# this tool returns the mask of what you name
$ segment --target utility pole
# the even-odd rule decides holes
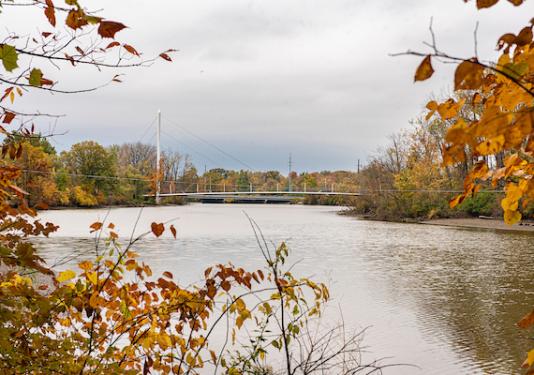
[[[360,171],[360,159],[358,159],[357,162],[357,172],[359,175]]]
[[[288,192],[291,192],[292,190],[291,178],[292,166],[292,155],[290,152],[289,156],[289,160],[288,164],[289,168],[288,179]]]
[[[157,205],[160,204],[161,182],[160,169],[161,171],[161,153],[160,144],[161,122],[161,112],[162,111],[158,110],[158,119],[156,133],[156,146],[157,150],[156,159],[156,174],[157,178],[156,185],[156,196],[155,200]]]

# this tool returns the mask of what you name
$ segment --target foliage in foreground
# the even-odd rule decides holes
[[[456,57],[439,50],[432,30],[432,42],[426,44],[431,48],[431,52],[426,54],[408,51],[408,54],[424,56],[415,74],[415,81],[422,81],[431,77],[434,71],[432,60],[439,60],[458,64],[454,77],[454,90],[462,95],[440,102],[432,101],[427,104],[427,119],[437,118],[450,124],[445,137],[444,152],[444,165],[452,165],[465,162],[467,149],[472,150],[473,154],[478,160],[470,169],[464,180],[463,193],[450,200],[451,207],[455,207],[467,198],[476,194],[481,189],[481,182],[490,181],[493,186],[504,185],[505,196],[501,201],[505,223],[514,224],[521,220],[522,216],[521,210],[525,210],[533,203],[534,195],[534,60],[533,19],[516,33],[507,33],[501,36],[497,42],[497,49],[501,53],[497,62],[487,63],[478,58],[475,39],[475,56],[468,58]],[[534,350],[530,350],[523,364],[528,373],[534,373]],[[528,328],[534,324],[534,310],[517,324],[522,328]],[[500,0],[476,0],[477,9],[490,8]],[[462,117],[462,109],[467,104],[477,109],[473,117]],[[497,168],[489,168],[488,159],[497,161]],[[524,0],[509,0],[515,7],[523,4]]]
[[[122,23],[105,19],[82,7],[78,1],[67,0],[59,7],[52,0],[23,2],[12,0],[0,0],[0,11],[18,9],[42,11],[52,31],[39,32],[35,37],[23,37],[11,32],[0,45],[0,84],[4,90],[0,103],[0,131],[4,136],[0,169],[0,373],[62,374],[159,373],[194,374],[209,367],[216,373],[270,373],[274,363],[283,363],[283,373],[346,372],[372,371],[380,369],[374,363],[363,367],[359,358],[358,336],[336,335],[334,330],[310,341],[309,320],[318,316],[329,297],[327,288],[308,279],[294,277],[286,263],[288,249],[284,244],[273,250],[267,246],[252,220],[266,264],[264,270],[248,271],[230,264],[218,264],[206,269],[203,280],[196,285],[184,287],[176,283],[172,272],[165,272],[159,277],[153,276],[150,266],[139,260],[135,244],[146,235],[161,236],[166,229],[166,223],[152,223],[151,230],[140,237],[121,243],[114,224],[98,222],[91,225],[97,254],[94,260],[80,262],[77,270],[67,270],[57,273],[40,258],[31,241],[34,236],[48,235],[58,229],[53,223],[41,223],[27,201],[27,193],[16,184],[25,179],[19,164],[32,159],[40,170],[50,168],[46,146],[34,132],[34,127],[23,122],[19,129],[10,129],[14,119],[35,116],[15,110],[12,104],[29,89],[54,93],[74,93],[94,90],[99,87],[71,91],[60,88],[37,64],[46,62],[56,67],[66,63],[76,67],[86,65],[98,68],[136,67],[152,61],[128,62],[141,55],[132,45],[114,40],[116,35],[126,27]],[[86,144],[83,151],[66,157],[68,164],[80,167],[80,161],[93,162],[99,157],[99,166],[110,169],[110,161],[103,150],[94,144]],[[229,342],[215,343],[212,338],[220,328],[227,333]],[[32,189],[41,188],[49,182],[42,178],[25,186]],[[95,197],[78,188],[78,194],[89,203]],[[106,55],[114,51],[117,60],[107,62]],[[108,183],[100,181],[97,190],[106,190]],[[158,56],[164,60],[171,61],[167,51]],[[63,23],[67,31],[62,33],[55,28]],[[167,229],[176,237],[176,229],[171,225]],[[245,336],[247,344],[238,342]],[[114,75],[112,82],[121,81]]]

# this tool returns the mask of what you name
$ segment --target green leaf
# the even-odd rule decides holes
[[[30,85],[39,87],[41,86],[43,74],[41,70],[36,68],[34,68],[30,73],[29,81]]]
[[[18,68],[18,63],[17,65],[18,58],[18,54],[15,48],[15,47],[5,44],[4,44],[0,46],[0,60],[2,60],[3,65],[5,69],[9,72],[13,71],[14,69]]]

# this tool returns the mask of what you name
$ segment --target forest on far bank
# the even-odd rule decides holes
[[[450,209],[448,202],[463,186],[465,176],[477,159],[467,149],[464,163],[442,168],[444,138],[449,126],[445,121],[420,117],[403,130],[390,136],[386,145],[379,148],[362,166],[360,171],[347,171],[291,172],[290,177],[275,170],[264,171],[234,170],[219,168],[206,169],[202,174],[194,164],[189,155],[170,150],[162,151],[162,171],[159,177],[163,193],[186,191],[288,191],[290,181],[292,191],[332,191],[365,193],[361,197],[349,199],[341,197],[311,196],[302,199],[304,204],[344,205],[350,207],[351,213],[369,218],[385,220],[422,219],[441,217],[484,216],[501,216],[502,186],[493,187],[488,182],[481,193],[467,199],[457,208]],[[143,195],[154,193],[158,176],[156,172],[156,149],[154,145],[139,142],[104,146],[95,141],[84,141],[74,144],[67,151],[58,152],[46,138],[34,138],[24,141],[21,157],[12,163],[22,170],[18,185],[27,192],[30,203],[42,207],[93,207],[115,205],[143,205],[151,201]],[[494,168],[502,166],[503,157],[487,158],[487,163]],[[184,199],[177,197],[166,197],[162,203],[185,204]],[[468,117],[475,108],[466,101],[463,110]],[[530,206],[523,210],[526,218],[532,217],[534,209]]]

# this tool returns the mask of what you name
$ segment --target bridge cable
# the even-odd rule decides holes
[[[162,129],[161,133],[166,135],[172,138],[173,138],[174,142],[175,142],[183,146],[199,156],[204,159],[210,162],[213,166],[214,167],[216,167],[221,164],[193,147],[178,140],[173,134],[168,132]]]
[[[173,125],[197,139],[215,149],[222,154],[240,164],[253,172],[255,169],[248,164],[231,154],[209,141],[200,136],[199,136],[186,128],[180,125],[165,118],[166,123]]]

